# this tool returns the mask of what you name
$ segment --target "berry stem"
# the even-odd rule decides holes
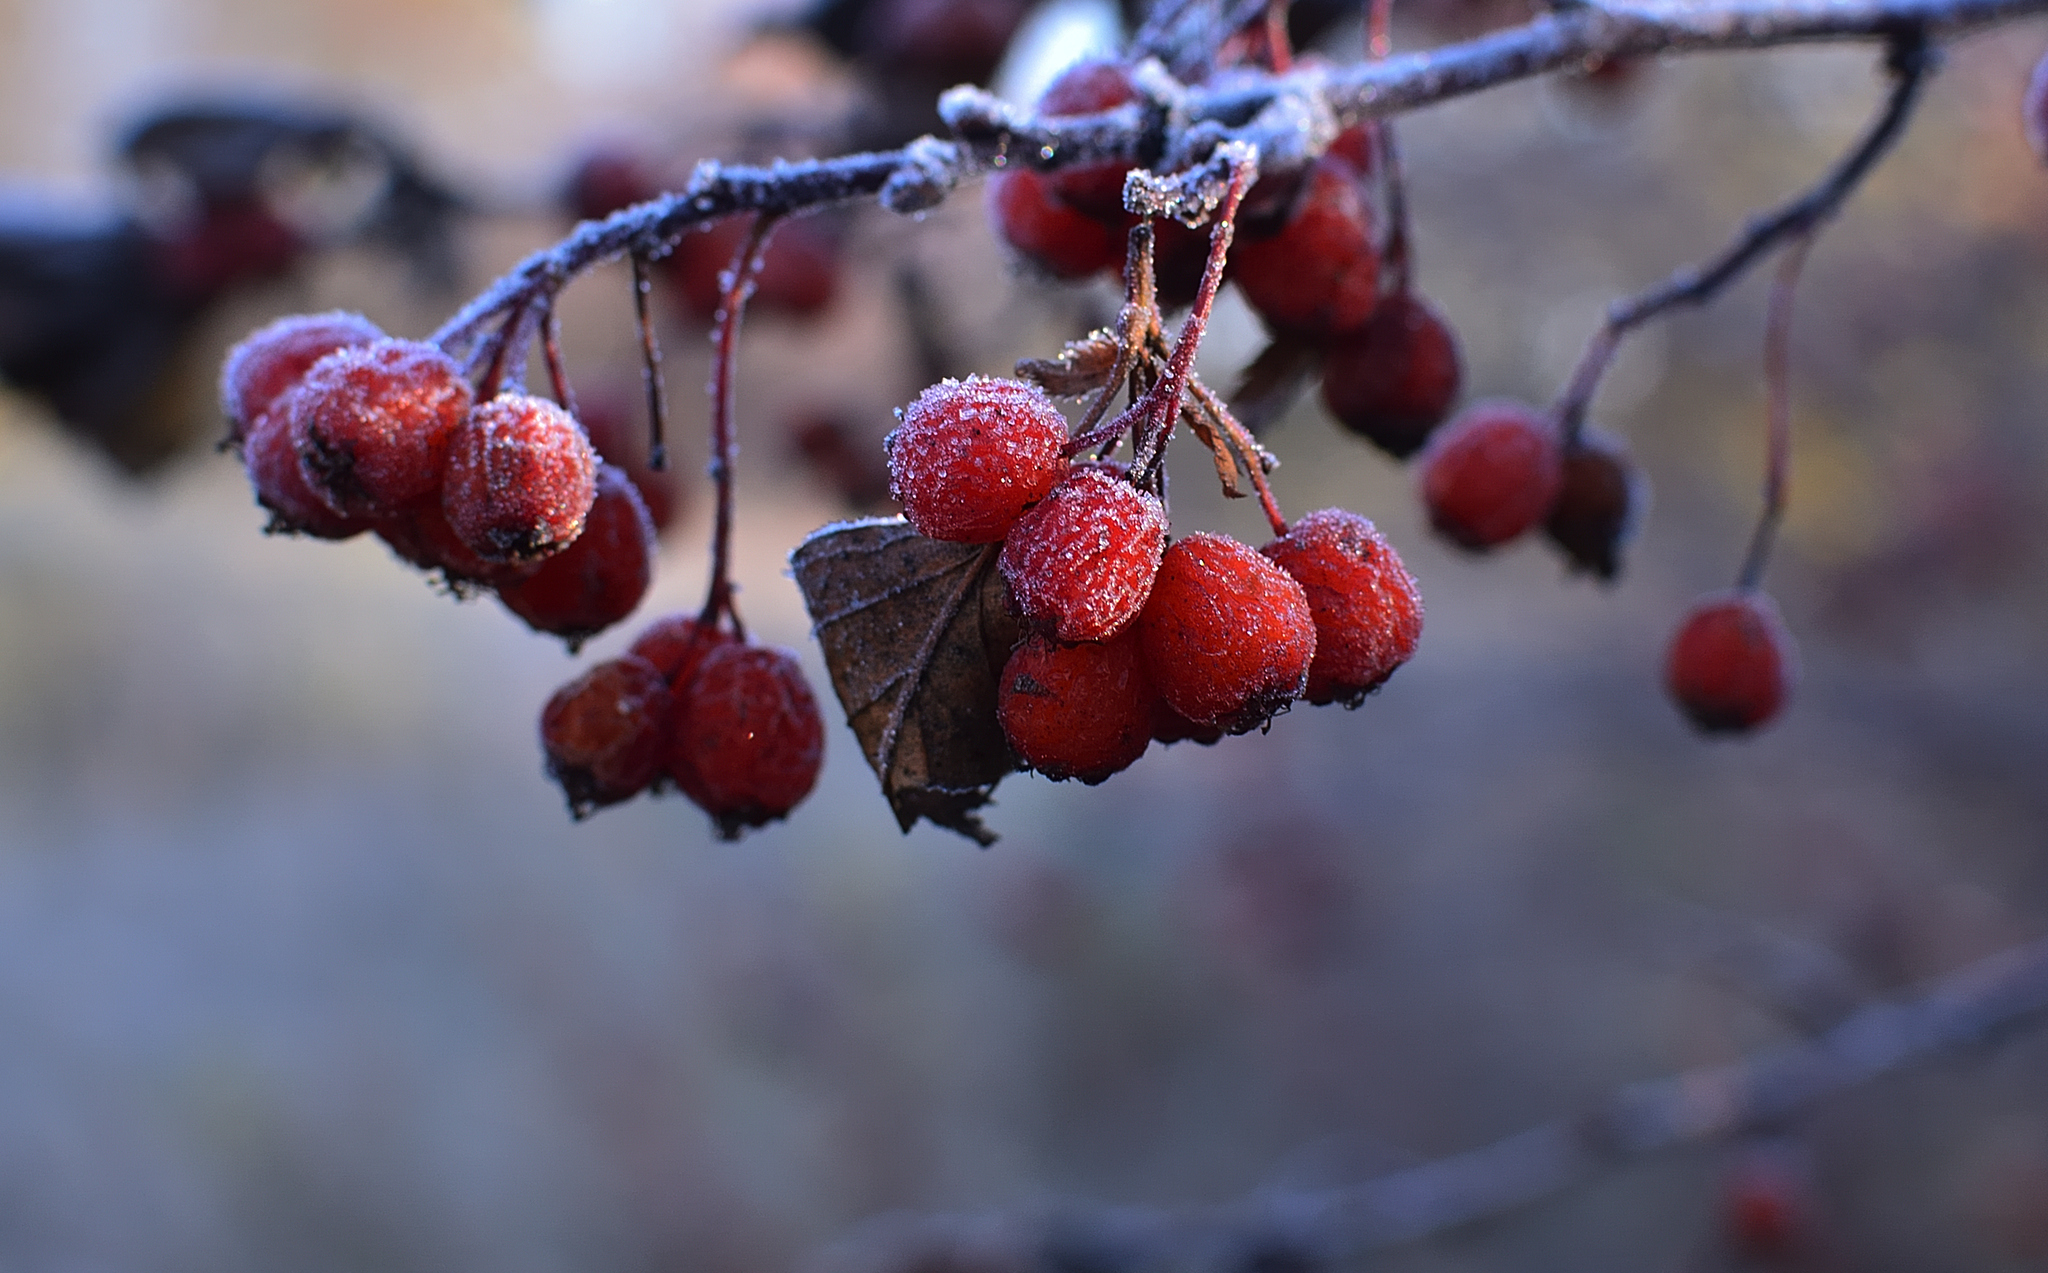
[[[1369,58],[1376,60],[1384,59],[1391,54],[1391,18],[1392,0],[1370,0],[1367,28],[1367,51]]]
[[[1116,318],[1117,361],[1063,452],[1069,459],[1091,450],[1111,448],[1131,422],[1127,414],[1103,422],[1110,404],[1131,378],[1152,335],[1158,330],[1159,314],[1157,309],[1153,259],[1155,232],[1151,219],[1139,221],[1130,231],[1126,265],[1127,297]]]
[[[667,468],[666,434],[666,399],[661,367],[661,353],[651,314],[651,296],[652,284],[646,255],[636,252],[631,257],[635,314],[643,363],[643,379],[648,401],[650,438],[648,466],[659,473]]]
[[[553,393],[559,405],[572,416],[580,420],[575,394],[567,373],[560,342],[560,318],[553,307],[549,305],[543,327],[543,356]]]
[[[731,532],[735,499],[734,484],[735,443],[733,421],[738,340],[742,317],[762,263],[766,243],[782,217],[763,213],[754,219],[722,279],[724,289],[713,335],[714,355],[711,394],[711,457],[709,469],[717,494],[710,583],[699,623],[706,628],[715,627],[721,615],[728,619],[733,633],[744,642],[745,630],[734,604],[729,577]]]
[[[1287,23],[1287,16],[1290,0],[1267,0],[1264,10],[1264,38],[1266,43],[1270,67],[1274,72],[1283,74],[1291,70],[1293,62],[1290,38]]]
[[[1917,24],[1893,30],[1884,63],[1894,80],[1892,90],[1865,134],[1815,186],[1772,211],[1753,218],[1731,244],[1709,262],[1681,269],[1653,288],[1612,304],[1602,328],[1592,337],[1555,411],[1567,450],[1576,444],[1591,400],[1623,337],[1632,329],[1682,304],[1704,304],[1778,245],[1811,234],[1837,213],[1845,200],[1902,133],[1936,58],[1925,27]]]
[[[1795,240],[1788,248],[1773,282],[1767,315],[1764,349],[1767,433],[1767,455],[1763,497],[1763,507],[1736,583],[1739,588],[1754,589],[1760,584],[1786,503],[1790,452],[1790,339],[1793,304],[1801,271],[1814,238],[1811,231]]]

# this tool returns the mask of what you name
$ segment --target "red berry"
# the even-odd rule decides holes
[[[502,603],[535,629],[567,638],[572,650],[589,637],[632,614],[651,583],[655,530],[637,491],[621,470],[602,464],[596,471],[596,493],[581,533],[569,546],[543,562],[524,579],[498,588]]]
[[[1009,530],[999,563],[1025,622],[1066,642],[1106,640],[1134,619],[1150,593],[1165,545],[1167,518],[1159,498],[1097,468],[1077,467]]]
[[[1102,270],[1120,268],[1125,256],[1123,236],[1115,227],[1065,204],[1054,192],[1048,176],[1015,164],[989,177],[986,189],[988,215],[1003,239],[1032,264],[1053,277],[1071,280],[1085,278]]]
[[[472,584],[488,587],[510,586],[536,569],[535,563],[487,561],[465,545],[450,524],[440,501],[426,499],[376,522],[376,533],[403,560],[423,570],[439,572],[450,590],[464,596]]]
[[[315,315],[296,315],[280,318],[246,337],[229,352],[221,372],[221,402],[229,424],[228,443],[240,443],[251,425],[301,379],[314,363],[337,349],[367,345],[384,337],[381,329],[359,314],[337,311]]]
[[[1343,427],[1364,437],[1393,456],[1404,459],[1420,449],[1449,412],[1459,390],[1460,368],[1456,342],[1440,317],[1418,299],[1404,294],[1386,296],[1363,327],[1332,342],[1324,364],[1322,393],[1327,408]]]
[[[1166,549],[1151,595],[1137,619],[1137,629],[1150,675],[1169,706],[1196,725],[1216,725],[1234,734],[1258,727],[1302,693],[1315,652],[1315,625],[1304,588],[1274,563],[1238,540],[1200,532],[1177,541]]]
[[[699,623],[697,616],[681,613],[673,613],[653,620],[632,643],[628,652],[653,664],[680,693],[692,681],[704,656],[719,646],[734,643],[737,639],[727,631]]]
[[[1372,128],[1366,124],[1358,124],[1338,134],[1331,142],[1326,153],[1346,161],[1360,178],[1372,175],[1377,163],[1377,147]]]
[[[1776,717],[1797,677],[1796,650],[1773,601],[1766,595],[1748,588],[1701,597],[1686,615],[1669,648],[1665,682],[1672,697],[1696,727],[1705,732],[1747,732]]]
[[[565,210],[579,220],[601,219],[624,208],[652,199],[660,192],[660,184],[647,160],[639,154],[625,148],[601,147],[589,152],[581,159],[562,187],[560,201]]]
[[[1139,98],[1127,64],[1110,60],[1087,60],[1071,66],[1054,80],[1038,101],[1037,111],[1044,116],[1084,115],[1109,110]],[[1111,162],[1071,166],[1049,175],[1048,184],[1053,195],[1070,208],[1111,225],[1120,221],[1124,212],[1122,193],[1129,164]]]
[[[448,451],[442,497],[448,520],[464,543],[486,560],[536,560],[562,550],[579,536],[595,497],[598,462],[583,429],[559,406],[531,395],[507,393],[473,408],[462,422]]]
[[[358,516],[390,512],[431,494],[440,486],[452,439],[473,404],[472,392],[458,365],[437,347],[419,341],[384,339],[365,346],[342,348],[319,359],[281,401],[308,485],[336,511]]]
[[[1646,485],[1621,439],[1602,430],[1583,429],[1577,444],[1564,454],[1562,486],[1545,522],[1545,534],[1565,552],[1571,569],[1590,572],[1605,580],[1613,580],[1619,571],[1621,550],[1632,535],[1646,499]]]
[[[1148,747],[1153,727],[1152,711],[1157,695],[1146,672],[1134,632],[1107,641],[1065,645],[1034,634],[1014,649],[998,681],[998,715],[1010,747],[1027,765],[1054,780],[1077,778],[1092,786],[1134,763]]]
[[[1489,401],[1473,405],[1431,438],[1421,460],[1421,493],[1434,528],[1460,546],[1479,552],[1506,543],[1538,525],[1551,509],[1563,480],[1562,450],[1551,420],[1527,406],[1509,401]]]
[[[826,214],[785,221],[770,237],[749,303],[749,312],[773,311],[800,317],[816,314],[828,307],[837,294],[840,250],[839,222]],[[722,306],[725,288],[723,279],[750,228],[749,217],[734,216],[684,236],[672,254],[674,276],[690,311],[702,321],[710,321]]]
[[[862,429],[841,415],[824,412],[802,414],[788,425],[789,450],[834,494],[852,509],[867,511],[882,508],[890,503],[890,478],[886,461],[879,455]]]
[[[1065,418],[1038,387],[1018,380],[971,377],[964,381],[948,379],[925,390],[902,414],[900,425],[884,440],[891,474],[891,494],[902,503],[906,518],[926,537],[956,542],[983,543],[1001,541],[1026,509],[1043,498],[1071,467],[1062,453],[1068,438]]]
[[[603,806],[624,802],[650,786],[661,773],[673,711],[673,697],[661,672],[641,658],[629,656],[596,664],[582,675],[557,690],[546,705],[540,719],[540,735],[549,774],[561,785],[573,816],[580,820]]]
[[[344,540],[370,528],[369,519],[337,513],[310,488],[300,465],[285,413],[277,409],[256,416],[244,439],[243,460],[258,502],[272,514],[265,532],[275,534],[301,534],[329,540]]]
[[[1318,705],[1339,701],[1354,708],[1413,655],[1422,631],[1423,610],[1416,584],[1393,549],[1368,519],[1339,508],[1310,513],[1260,550],[1303,586],[1314,622],[1316,641],[1304,699]]]
[[[1355,171],[1346,160],[1324,156],[1312,166],[1292,216],[1278,233],[1264,239],[1245,237],[1233,249],[1234,278],[1250,305],[1275,326],[1315,336],[1331,336],[1357,328],[1369,318],[1378,302],[1378,257],[1370,208]]]
[[[822,764],[823,730],[822,717],[794,653],[781,649],[725,643],[705,656],[691,685],[679,692],[666,768],[681,790],[712,817],[724,838],[735,838],[741,829],[784,817],[812,789]]]

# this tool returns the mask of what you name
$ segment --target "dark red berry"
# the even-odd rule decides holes
[[[630,653],[653,664],[677,691],[687,688],[704,656],[719,646],[734,643],[737,639],[727,631],[700,623],[697,616],[683,613],[674,613],[652,620],[628,648]]]
[[[1421,494],[1434,528],[1463,548],[1481,551],[1509,542],[1539,524],[1551,509],[1563,480],[1563,455],[1555,427],[1545,415],[1511,400],[1477,403],[1432,436],[1421,458]]]
[[[258,502],[272,514],[266,533],[303,535],[330,540],[344,540],[370,528],[370,519],[337,513],[309,487],[292,441],[290,424],[282,411],[274,410],[257,416],[244,438],[243,460]]]
[[[466,595],[473,585],[493,588],[511,585],[533,572],[538,563],[487,561],[467,546],[449,524],[441,501],[424,499],[376,522],[376,533],[403,560],[423,570],[439,572],[447,586],[459,595]]]
[[[1152,709],[1157,695],[1146,672],[1135,634],[1128,632],[1103,643],[1062,644],[1034,634],[1014,649],[999,678],[998,715],[1010,747],[1025,764],[1055,781],[1074,778],[1093,785],[1136,762],[1149,745],[1153,726]]]
[[[1564,456],[1562,485],[1543,526],[1548,537],[1565,552],[1571,569],[1593,573],[1603,580],[1613,580],[1619,571],[1621,550],[1632,536],[1647,497],[1646,483],[1619,436],[1587,427]]]
[[[1360,178],[1368,177],[1374,172],[1377,162],[1377,145],[1370,125],[1359,124],[1340,133],[1332,141],[1326,153],[1341,159],[1348,163]]]
[[[252,423],[301,380],[314,363],[337,349],[369,345],[385,334],[360,314],[336,311],[317,315],[296,315],[280,318],[248,336],[229,352],[221,374],[221,402],[229,425],[228,443],[241,443]]]
[[[1312,704],[1339,702],[1355,707],[1413,655],[1421,634],[1424,613],[1416,584],[1393,549],[1366,518],[1339,508],[1310,513],[1260,550],[1303,586],[1315,625],[1315,651],[1303,697]]]
[[[652,165],[641,155],[624,147],[608,146],[593,149],[581,159],[563,185],[560,197],[561,206],[577,220],[601,219],[624,208],[652,199],[660,192],[660,183],[654,174]]]
[[[1067,438],[1066,419],[1038,387],[1018,380],[971,377],[964,381],[948,379],[925,390],[902,414],[900,425],[884,440],[891,476],[891,494],[902,504],[906,518],[926,537],[956,542],[987,543],[1002,540],[1024,511],[1044,497],[1071,467],[1062,454]]]
[[[1378,259],[1372,215],[1357,174],[1347,160],[1325,156],[1312,165],[1291,217],[1277,234],[1264,238],[1245,237],[1233,248],[1234,279],[1252,307],[1275,326],[1313,336],[1332,336],[1355,329],[1369,318],[1378,302]]]
[[[1331,342],[1324,365],[1322,393],[1326,407],[1344,428],[1366,438],[1396,458],[1406,458],[1421,448],[1449,413],[1460,387],[1460,364],[1455,340],[1439,316],[1411,294],[1385,296],[1364,326]]]
[[[992,76],[1029,6],[1028,0],[877,0],[867,12],[866,42],[870,56],[888,70],[941,84],[984,83]]]
[[[598,461],[582,428],[557,404],[525,394],[504,394],[469,411],[448,449],[442,498],[448,521],[465,544],[488,561],[535,560],[560,551],[578,538],[595,497]]]
[[[1773,601],[1765,594],[1748,588],[1702,597],[1685,616],[1669,649],[1666,666],[1666,688],[1696,728],[1709,733],[1745,733],[1771,720],[1780,712],[1797,675],[1796,650]]]
[[[339,349],[318,360],[278,404],[288,419],[308,485],[336,511],[364,517],[390,512],[432,494],[440,486],[452,439],[473,404],[472,392],[458,365],[438,348],[420,341],[383,339],[367,345]]]
[[[835,495],[850,508],[863,511],[877,510],[891,503],[889,470],[884,458],[874,448],[871,436],[847,419],[835,414],[822,412],[800,416],[788,426],[789,450]]]
[[[1015,164],[989,177],[986,189],[988,215],[1003,239],[1030,263],[1055,278],[1077,280],[1104,270],[1121,268],[1125,255],[1124,238],[1119,229],[1065,204],[1054,192],[1047,175]]]
[[[1009,530],[999,562],[1025,623],[1063,641],[1103,641],[1124,628],[1138,613],[1150,593],[1166,543],[1167,517],[1159,498],[1096,468],[1077,467]]]
[[[812,316],[826,309],[837,295],[841,236],[839,222],[828,214],[788,220],[774,231],[763,254],[761,270],[755,276],[748,312],[776,312],[798,317]],[[725,275],[750,228],[750,218],[736,215],[684,236],[672,254],[674,275],[690,311],[702,321],[711,321],[723,304]]]
[[[621,470],[602,464],[596,470],[596,493],[580,535],[566,548],[547,559],[522,580],[498,588],[502,603],[536,630],[564,637],[571,647],[627,617],[637,607],[651,581],[655,530],[637,491]]]
[[[673,697],[664,676],[647,661],[631,655],[597,664],[555,692],[540,717],[540,735],[548,772],[562,787],[573,816],[580,820],[603,806],[620,803],[648,788],[661,773],[673,714]]]
[[[681,790],[711,816],[724,838],[735,838],[742,829],[784,817],[812,789],[822,765],[824,723],[795,654],[783,649],[726,643],[705,656],[692,683],[679,693],[666,768]]]
[[[1083,115],[1109,110],[1137,99],[1138,95],[1127,64],[1111,60],[1089,60],[1074,64],[1058,76],[1039,99],[1037,110],[1043,116]],[[1048,182],[1052,194],[1066,206],[1110,225],[1121,220],[1124,209],[1122,194],[1129,165],[1113,162],[1070,166],[1049,175]]]
[[[1168,706],[1196,725],[1214,725],[1236,734],[1259,726],[1302,694],[1314,655],[1317,634],[1304,588],[1274,563],[1238,540],[1200,532],[1177,541],[1166,549],[1151,595],[1138,617],[1137,630],[1149,673]]]

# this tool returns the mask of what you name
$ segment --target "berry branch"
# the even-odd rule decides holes
[[[711,572],[706,601],[698,621],[706,629],[715,628],[722,615],[740,640],[745,641],[745,629],[734,606],[729,575],[736,447],[733,423],[738,337],[744,311],[762,264],[766,245],[781,218],[763,213],[755,218],[723,277],[724,288],[713,337],[715,351],[711,387],[711,456],[709,471],[717,491]]]
[[[1425,1240],[1520,1210],[1632,1160],[1691,1146],[1780,1130],[1833,1095],[1904,1070],[2001,1041],[2048,1013],[2048,939],[2004,951],[1954,972],[1917,999],[1866,1005],[1817,1038],[1772,1048],[1732,1064],[1694,1069],[1625,1086],[1580,1114],[1540,1124],[1481,1147],[1344,1187],[1321,1190],[1265,1189],[1225,1207],[1179,1210],[1070,1206],[1051,1216],[999,1217],[938,1215],[880,1228],[848,1244],[863,1269],[892,1270],[916,1267],[920,1255],[966,1241],[997,1242],[1026,1269],[1057,1243],[1080,1243],[1122,1255],[1114,1267],[1269,1267],[1244,1260],[1247,1251],[1280,1253],[1270,1267],[1320,1267]]]
[[[1766,325],[1764,354],[1767,422],[1766,439],[1767,458],[1762,511],[1736,582],[1739,589],[1758,588],[1785,508],[1790,452],[1790,335],[1792,308],[1800,274],[1813,242],[1810,232],[1800,237],[1787,251],[1773,284]]]

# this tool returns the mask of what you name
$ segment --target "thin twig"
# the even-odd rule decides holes
[[[655,471],[664,471],[667,465],[665,388],[661,368],[661,353],[651,312],[652,283],[646,256],[636,252],[632,257],[633,293],[636,322],[643,362],[643,381],[648,403],[649,419],[649,468]]]
[[[746,305],[762,265],[767,242],[782,218],[764,212],[750,226],[722,279],[723,291],[713,336],[714,356],[711,390],[711,456],[709,471],[717,494],[710,583],[699,621],[700,627],[714,628],[721,616],[728,619],[733,633],[744,641],[745,629],[735,606],[729,579],[731,530],[733,520],[736,447],[733,415],[739,332]]]
[[[1767,430],[1767,453],[1762,510],[1737,580],[1738,588],[1753,589],[1759,585],[1785,508],[1790,452],[1790,339],[1792,308],[1800,273],[1814,239],[1811,230],[1797,239],[1787,250],[1773,284],[1767,316],[1764,352]]]

